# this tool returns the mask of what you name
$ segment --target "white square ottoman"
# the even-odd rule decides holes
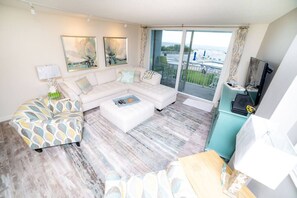
[[[128,131],[132,129],[138,125],[152,116],[153,116],[154,112],[154,105],[151,103],[137,96],[140,100],[140,102],[125,106],[119,107],[116,105],[112,99],[110,99],[101,103],[100,107],[100,111],[101,115],[119,128],[126,133]],[[122,97],[126,96],[125,94],[124,96],[120,96]]]

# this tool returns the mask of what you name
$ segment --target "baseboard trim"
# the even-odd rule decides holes
[[[10,120],[12,117],[12,115],[6,115],[8,116],[4,116],[0,117],[0,122],[2,122]]]

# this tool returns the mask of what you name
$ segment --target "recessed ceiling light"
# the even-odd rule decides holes
[[[87,18],[87,22],[90,22],[91,20],[91,16],[90,14]]]

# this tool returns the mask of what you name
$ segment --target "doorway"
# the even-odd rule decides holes
[[[232,35],[232,31],[181,30],[152,30],[151,32],[150,65],[151,69],[162,74],[161,84],[177,89],[179,92],[204,99],[209,101],[213,100],[217,86],[227,53],[229,45]]]
[[[181,92],[211,101],[214,100],[213,99],[224,63],[229,45],[232,34],[232,32],[220,32],[200,31],[196,31],[190,30],[186,32],[185,47],[183,53],[183,59],[181,67],[181,74],[179,82],[178,90]]]

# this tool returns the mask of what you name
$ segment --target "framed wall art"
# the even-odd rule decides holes
[[[128,53],[127,55],[128,49],[128,39],[125,37],[105,37],[103,38],[104,42],[105,60],[106,66],[112,66],[126,64],[128,63]]]
[[[88,69],[98,68],[97,59],[97,51],[96,53],[97,46],[96,37],[88,36],[68,36],[62,35],[61,38],[63,46],[67,69],[69,72],[74,71]]]

